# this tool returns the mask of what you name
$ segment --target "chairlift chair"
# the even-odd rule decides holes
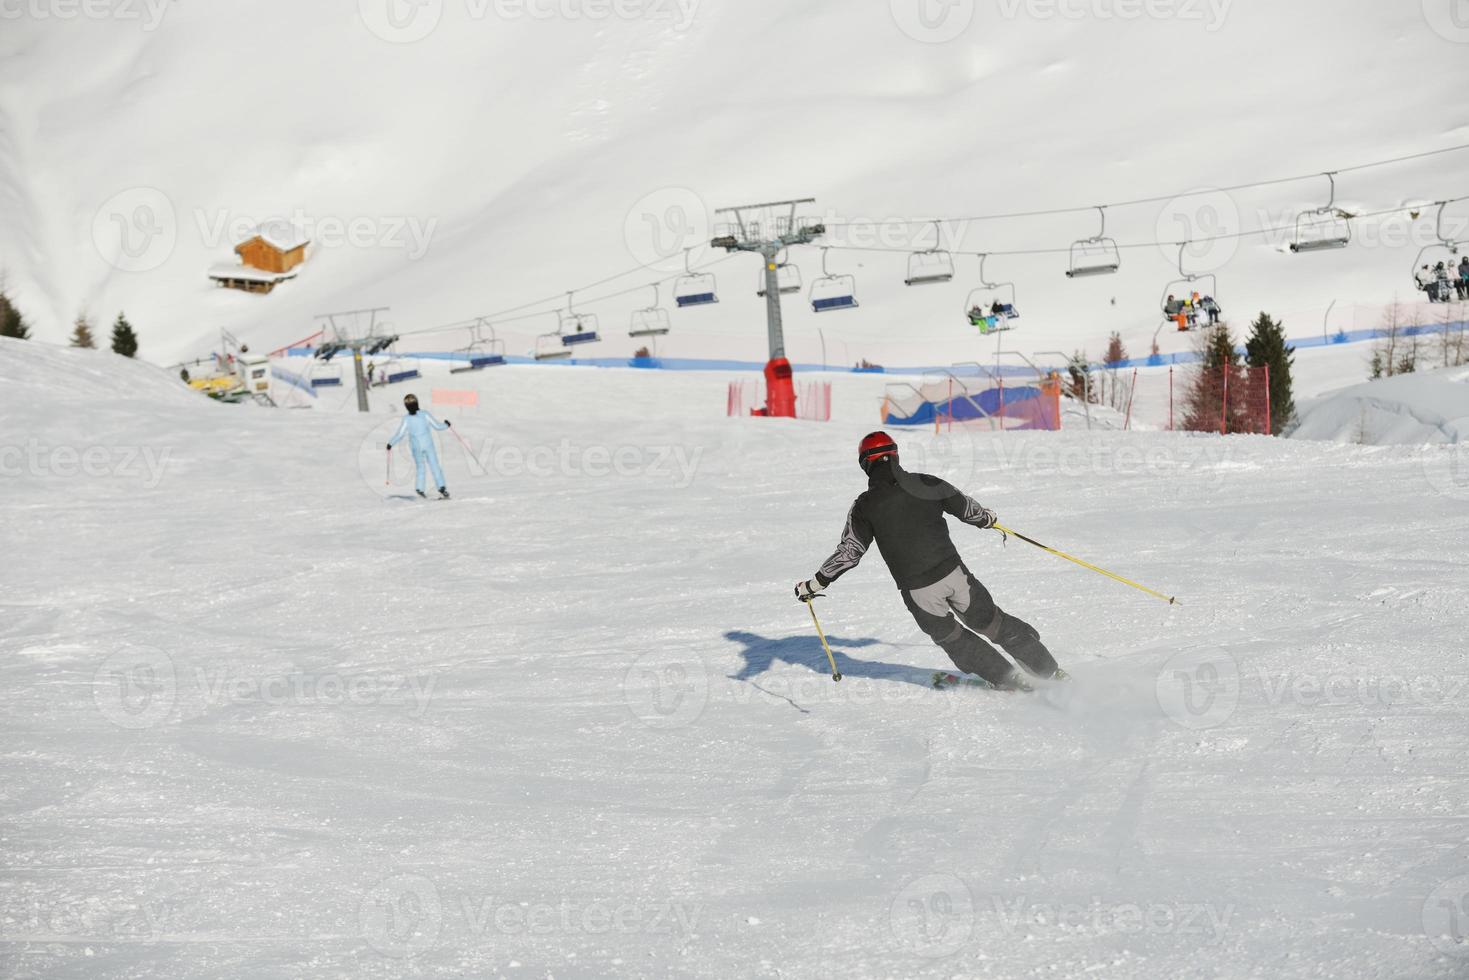
[[[538,361],[563,359],[571,357],[573,352],[565,347],[560,343],[561,335],[559,331],[554,331],[549,333],[538,335],[536,339],[534,358]]]
[[[981,254],[980,259],[980,286],[969,293],[965,306],[965,313],[970,325],[978,327],[982,335],[1013,330],[1020,315],[1016,303],[1016,294],[1013,282],[996,283],[988,281],[984,272],[988,255]],[[1008,303],[1000,296],[1001,290],[1008,290]]]
[[[850,274],[831,274],[827,265],[827,255],[830,247],[822,247],[822,275],[812,281],[809,297],[814,313],[856,308],[858,303],[855,297],[855,277]]]
[[[390,359],[383,367],[380,372],[383,380],[380,384],[389,385],[419,378],[421,373],[418,368],[410,366],[398,359]]]
[[[658,283],[652,283],[655,293],[654,302],[650,307],[634,310],[631,315],[629,326],[629,336],[635,338],[660,336],[668,334],[671,328],[671,318],[667,310],[661,308],[659,301],[660,291]]]
[[[536,336],[533,351],[533,356],[536,361],[555,360],[570,358],[574,352],[562,344],[561,313],[557,312],[558,323],[556,329]]]
[[[1184,242],[1179,245],[1178,267],[1180,278],[1169,283],[1165,288],[1160,301],[1160,307],[1165,323],[1171,322],[1177,324],[1180,316],[1185,316],[1185,322],[1178,326],[1180,330],[1192,329],[1198,325],[1197,316],[1189,315],[1195,308],[1191,306],[1193,293],[1217,300],[1217,276],[1213,273],[1196,274],[1187,272],[1183,266],[1184,253],[1190,242]],[[1180,308],[1170,311],[1168,301],[1170,297],[1176,297],[1180,291],[1185,295],[1178,302]],[[1201,289],[1198,284],[1208,283],[1207,291]]]
[[[716,277],[711,273],[695,273],[690,266],[691,252],[685,249],[686,271],[684,275],[675,280],[673,289],[675,301],[678,308],[684,308],[708,305],[718,302]]]
[[[778,259],[776,263],[778,290],[779,294],[788,294],[797,293],[802,290],[802,282],[799,267],[786,260]],[[763,266],[759,271],[756,295],[761,298],[766,297],[766,270]]]
[[[562,334],[561,341],[564,347],[572,347],[595,343],[600,341],[600,335],[594,330],[586,330],[579,327],[575,332]]]
[[[407,364],[399,356],[394,342],[389,352],[389,359],[377,370],[376,374],[379,379],[378,385],[389,385],[419,378],[421,373],[418,368]]]
[[[1119,271],[1121,262],[1119,247],[1114,239],[1106,235],[1106,222],[1105,207],[1099,205],[1098,209],[1101,219],[1101,225],[1098,235],[1073,242],[1069,251],[1069,266],[1066,272],[1068,278],[1080,278],[1113,274]]]
[[[1292,253],[1313,252],[1344,248],[1351,243],[1350,215],[1335,205],[1335,172],[1324,173],[1330,183],[1330,198],[1325,206],[1303,212],[1297,216],[1294,237],[1288,246]]]
[[[450,374],[455,374],[481,370],[488,367],[499,366],[506,364],[504,345],[495,334],[493,327],[481,320],[471,328],[471,337],[469,345],[461,352],[467,363],[450,368]],[[489,330],[490,337],[487,341],[483,335],[483,330]]]
[[[932,248],[912,253],[909,257],[905,284],[909,286],[946,283],[954,278],[954,266],[952,256],[949,252],[940,248],[941,240],[939,223],[934,221],[935,242]]]
[[[343,372],[340,364],[334,364],[322,363],[314,368],[310,375],[310,384],[313,389],[327,387],[340,387],[343,383]]]
[[[568,302],[567,309],[558,313],[558,331],[561,336],[561,342],[564,347],[575,347],[600,342],[597,315],[580,313],[574,310],[572,292],[568,292]]]
[[[1443,224],[1445,211],[1448,202],[1438,202],[1438,213],[1435,229],[1435,234],[1438,241],[1423,247],[1415,259],[1410,274],[1414,275],[1416,284],[1416,273],[1425,264],[1424,257],[1430,253],[1442,250],[1447,253],[1444,258],[1439,260],[1450,264],[1449,279],[1451,284],[1458,275],[1457,268],[1452,266],[1452,258],[1460,254],[1460,243],[1448,237],[1445,233]]]

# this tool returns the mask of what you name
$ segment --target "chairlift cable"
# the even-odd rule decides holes
[[[1231,192],[1278,185],[1319,178],[1326,172],[1338,175],[1357,172],[1469,149],[1469,143],[1347,167],[1342,167],[1295,176],[1263,180],[1216,188],[1208,188],[1108,203],[1100,206],[1110,208],[1118,208],[1158,203],[1216,192]],[[869,227],[929,225],[936,223],[963,223],[1065,215],[1095,210],[1099,205],[1092,205],[1001,213],[964,217],[905,219],[871,222],[826,222],[827,229],[860,226]]]
[[[556,308],[535,310],[516,316],[506,315],[549,303],[564,304],[567,291],[563,290],[555,295],[505,309],[495,313],[461,319],[451,323],[408,331],[399,331],[397,336],[411,336],[460,330],[481,320],[491,325],[506,324],[536,318],[556,312]],[[638,266],[578,288],[572,292],[582,292],[650,268],[651,264]],[[649,283],[644,282],[637,285],[584,300],[587,303],[597,303],[646,289]],[[726,255],[697,267],[703,269],[713,267],[729,260],[733,255]],[[681,272],[656,280],[659,285],[671,282],[686,275]]]
[[[1193,238],[1187,242],[1175,240],[1129,243],[1118,243],[1116,248],[1123,249],[1153,248],[1185,244],[1198,244],[1294,231],[1294,224],[1271,226],[1239,232]],[[971,251],[955,251],[950,254],[977,257],[984,255],[997,256],[1019,256],[1065,254],[1070,252],[1070,247],[1030,249]],[[911,254],[911,250],[905,248],[870,246],[826,245],[821,247],[838,251],[867,252],[889,254]],[[1406,209],[1403,205],[1371,212],[1351,215],[1348,220],[1356,221],[1401,213]],[[1433,207],[1469,200],[1469,195],[1432,202]]]
[[[1318,178],[1327,173],[1339,175],[1416,160],[1469,149],[1469,143],[1326,171],[1170,195],[1163,195],[1105,204],[976,216],[966,218],[912,219],[875,223],[879,226],[985,221],[1061,215],[1153,203],[1218,191],[1226,192],[1289,183]],[[555,310],[537,310],[518,316],[507,315],[551,303],[559,304],[566,295],[564,291],[493,313],[437,326],[408,331],[398,331],[398,336],[414,336],[463,329],[466,325],[482,320],[491,324],[511,323],[542,316]],[[985,254],[1000,256],[1069,254],[1070,248],[1049,248],[978,252],[952,251],[951,255],[979,256]],[[1291,230],[1283,225],[1193,239],[1192,244],[1245,238]],[[575,291],[586,291],[652,268],[655,263],[645,263],[578,287]],[[911,249],[859,246],[827,245],[821,247],[844,251],[911,254]],[[1174,240],[1140,243],[1117,243],[1117,249],[1150,248],[1180,244]],[[611,293],[600,295],[588,301],[594,303],[622,296],[647,287],[644,283]],[[1402,206],[1351,216],[1350,220],[1360,220],[1401,212]],[[1432,206],[1442,206],[1469,200],[1469,194],[1432,202]],[[870,222],[827,223],[827,229],[874,224]],[[708,268],[726,261],[734,255],[728,255],[699,267]],[[670,283],[688,273],[678,273],[656,281]]]

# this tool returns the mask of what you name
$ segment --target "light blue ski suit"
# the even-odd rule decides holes
[[[426,468],[431,469],[436,487],[443,488],[446,484],[430,430],[443,430],[448,428],[447,424],[439,421],[429,412],[421,410],[414,414],[408,414],[403,418],[397,431],[387,444],[390,449],[407,436],[416,468],[416,489],[420,492],[425,491],[425,478]]]

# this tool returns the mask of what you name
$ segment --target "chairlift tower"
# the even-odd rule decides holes
[[[362,360],[364,349],[369,356],[382,352],[398,340],[395,334],[378,334],[377,314],[388,312],[389,308],[384,307],[316,315],[316,320],[326,320],[324,332],[330,336],[317,348],[314,357],[328,362],[337,354],[348,350],[352,351],[358,407],[359,412],[369,412],[366,380]],[[338,325],[337,318],[351,318],[354,325],[359,317],[365,315],[369,318],[365,335],[354,330]]]
[[[766,366],[767,402],[762,414],[769,416],[795,417],[795,398],[790,365],[785,354],[778,256],[792,245],[809,245],[825,234],[825,226],[813,218],[800,218],[796,211],[802,206],[816,203],[814,197],[746,205],[716,209],[715,214],[726,216],[725,222],[716,229],[718,233],[711,241],[711,247],[724,249],[728,252],[752,252],[762,256],[764,267],[769,360]]]

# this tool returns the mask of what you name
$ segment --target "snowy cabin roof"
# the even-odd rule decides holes
[[[283,281],[295,278],[297,273],[293,271],[279,273],[262,270],[242,265],[229,264],[212,266],[208,273],[209,278],[216,280],[234,280],[267,283]]]
[[[284,253],[289,252],[309,244],[309,240],[297,227],[285,222],[274,222],[256,227],[236,248],[236,252],[245,245],[257,238],[274,248]]]

